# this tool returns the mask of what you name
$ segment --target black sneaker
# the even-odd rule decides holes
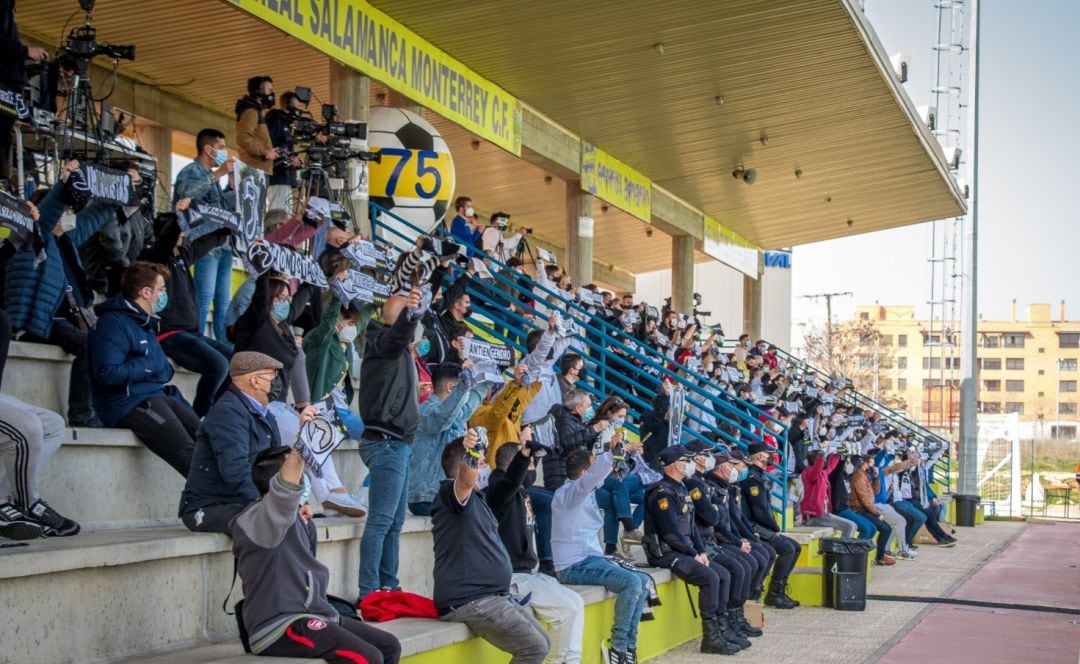
[[[61,515],[52,508],[42,499],[37,499],[28,510],[29,516],[44,527],[44,537],[62,537],[73,536],[79,533],[81,528],[78,523]]]
[[[14,540],[30,540],[43,536],[43,527],[24,513],[11,502],[0,504],[0,536]]]

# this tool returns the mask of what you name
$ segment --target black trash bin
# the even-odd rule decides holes
[[[981,498],[976,495],[953,494],[953,498],[956,503],[956,525],[967,527],[975,527],[975,522],[976,510]]]
[[[827,538],[821,540],[821,550],[824,555],[823,568],[824,598],[825,606],[844,611],[864,611],[866,606],[866,575],[868,554],[873,548],[873,543],[869,540],[841,538]]]

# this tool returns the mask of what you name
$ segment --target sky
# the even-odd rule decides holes
[[[1077,110],[1080,106],[1080,56],[1075,45],[1075,32],[1080,23],[1080,0],[981,0],[980,7],[979,250],[979,312],[987,319],[1008,319],[1014,297],[1021,315],[1028,302],[1050,302],[1056,317],[1060,300],[1066,300],[1067,319],[1080,320],[1080,263],[1075,259],[1080,243],[1077,207],[1080,187],[1072,159],[1080,155],[1080,130]],[[805,294],[852,291],[854,296],[833,299],[834,320],[851,319],[856,304],[915,305],[918,316],[929,318],[931,227],[929,223],[796,247],[793,254],[793,342],[799,346],[802,334],[799,323],[822,324],[825,302],[799,298]],[[887,53],[904,52],[910,56],[909,80],[903,87],[916,106],[932,104],[935,67],[932,45],[936,42],[937,16],[933,0],[867,0],[865,10]],[[881,247],[889,247],[888,269],[882,269]]]

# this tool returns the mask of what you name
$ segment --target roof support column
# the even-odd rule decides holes
[[[340,118],[346,121],[368,122],[370,105],[370,78],[333,60],[330,60],[330,85],[332,102],[337,106]],[[367,164],[352,158],[349,162],[349,169],[347,187],[354,223],[364,235],[370,237],[371,231],[368,209]],[[362,181],[364,186],[359,186]]]
[[[744,316],[742,331],[749,335],[754,342],[763,336],[762,325],[764,306],[764,254],[760,251],[758,255],[757,279],[753,279],[748,276],[743,275],[744,287],[744,300],[743,304]]]
[[[139,144],[157,159],[156,169],[158,181],[155,187],[156,200],[155,207],[157,212],[163,212],[172,210],[172,185],[173,179],[171,158],[173,153],[172,140],[172,129],[161,125],[153,125],[146,124],[137,126],[136,131]]]
[[[695,262],[694,264],[695,241],[694,237],[689,235],[682,235],[672,237],[672,281],[671,308],[679,313],[690,314],[694,308],[692,296],[695,288],[694,277]]]
[[[565,263],[572,282],[576,287],[593,282],[593,248],[594,220],[592,215],[594,196],[581,190],[580,181],[573,180],[566,183],[566,198],[567,230]]]

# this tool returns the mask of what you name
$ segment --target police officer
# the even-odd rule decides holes
[[[776,559],[776,551],[760,540],[745,515],[742,505],[743,501],[739,482],[748,475],[746,458],[742,450],[732,449],[727,452],[725,457],[719,459],[709,479],[716,483],[717,491],[716,496],[720,498],[720,504],[726,504],[729,519],[731,543],[738,543],[743,550],[744,544],[749,546],[749,552],[755,563],[755,568],[751,583],[751,591],[750,598],[754,601],[760,601],[763,590],[764,581]]]
[[[798,606],[798,602],[786,595],[786,581],[794,567],[801,547],[795,541],[781,534],[780,529],[773,516],[770,503],[772,479],[764,473],[772,454],[771,448],[762,443],[755,443],[748,446],[749,472],[741,487],[744,500],[744,510],[748,519],[761,540],[767,543],[776,553],[776,559],[768,592],[764,602],[766,606],[784,609],[792,609]]]
[[[727,569],[732,578],[731,591],[726,613],[730,627],[747,637],[759,637],[764,633],[746,620],[743,607],[751,595],[754,582],[763,563],[753,556],[750,542],[733,533],[728,504],[728,486],[721,486],[716,477],[717,465],[726,464],[723,470],[726,479],[737,479],[738,471],[731,463],[726,449],[713,453],[707,445],[699,441],[693,441],[685,446],[695,453],[694,461],[698,472],[684,481],[694,503],[696,522],[712,561]]]
[[[692,454],[679,444],[665,448],[659,455],[659,461],[664,477],[647,492],[646,503],[644,548],[649,565],[670,569],[673,575],[700,589],[698,603],[701,614],[703,634],[700,650],[705,653],[732,655],[751,644],[745,638],[732,632],[726,620],[721,620],[720,607],[727,604],[730,585],[730,575],[723,567],[711,562],[705,552],[705,547],[694,523],[693,503],[688,491],[682,483],[693,464]]]

